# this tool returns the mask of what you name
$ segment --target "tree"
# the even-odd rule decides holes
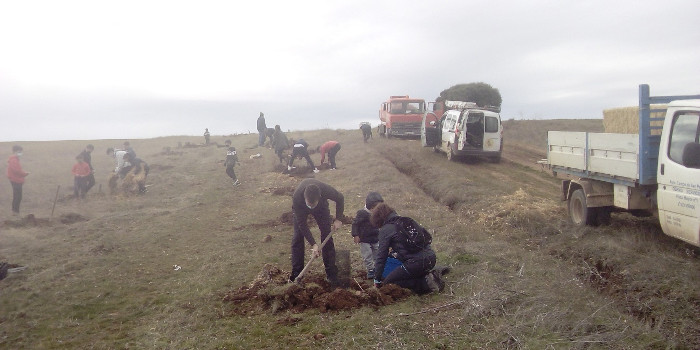
[[[502,99],[499,90],[486,83],[480,82],[474,82],[476,83],[458,84],[442,91],[436,101],[441,101],[450,100],[455,101],[474,102],[480,106],[492,106],[501,107]]]

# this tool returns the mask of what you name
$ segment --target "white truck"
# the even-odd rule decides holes
[[[650,96],[649,85],[639,85],[639,134],[631,134],[548,131],[547,165],[553,172],[572,175],[575,179],[562,181],[562,200],[567,201],[569,216],[575,225],[597,225],[609,222],[611,211],[627,210],[634,215],[657,215],[664,233],[700,248],[700,95],[672,96]],[[651,108],[651,104],[667,104],[665,118],[652,118],[651,113],[664,111]]]

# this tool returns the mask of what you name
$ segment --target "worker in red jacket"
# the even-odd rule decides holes
[[[73,166],[72,171],[73,176],[74,174],[74,194],[77,199],[84,198],[87,191],[88,178],[91,173],[90,167],[87,162],[84,161],[84,156],[81,154],[76,157],[76,162]]]
[[[18,145],[14,145],[12,149],[13,155],[9,157],[8,161],[7,176],[11,183],[13,190],[13,194],[12,209],[13,215],[19,215],[19,209],[22,198],[22,187],[25,181],[25,177],[29,175],[29,172],[23,171],[20,162],[20,158],[22,155],[23,148]]]
[[[336,155],[341,148],[340,142],[335,141],[328,141],[321,145],[319,149],[321,156],[321,164],[325,163],[325,156],[328,152],[328,157],[331,169],[334,170],[336,169],[336,163],[335,159]]]

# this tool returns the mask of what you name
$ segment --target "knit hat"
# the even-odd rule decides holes
[[[371,192],[367,195],[366,200],[366,208],[371,209],[379,203],[384,201],[381,195],[377,192]]]

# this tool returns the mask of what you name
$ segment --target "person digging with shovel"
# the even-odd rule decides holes
[[[307,219],[309,214],[313,216],[321,232],[321,242],[331,233],[331,227],[336,231],[343,226],[339,218],[344,218],[344,196],[333,187],[315,179],[305,179],[299,184],[292,197],[292,204],[294,232],[291,243],[291,256],[292,270],[289,281],[296,282],[297,278],[304,268],[304,238],[312,247],[312,255],[319,256],[319,248],[308,226]],[[338,269],[336,265],[336,254],[332,236],[322,248],[320,254],[324,263],[326,276],[332,287],[339,286]],[[336,217],[334,223],[331,219],[328,200],[335,201]]]

